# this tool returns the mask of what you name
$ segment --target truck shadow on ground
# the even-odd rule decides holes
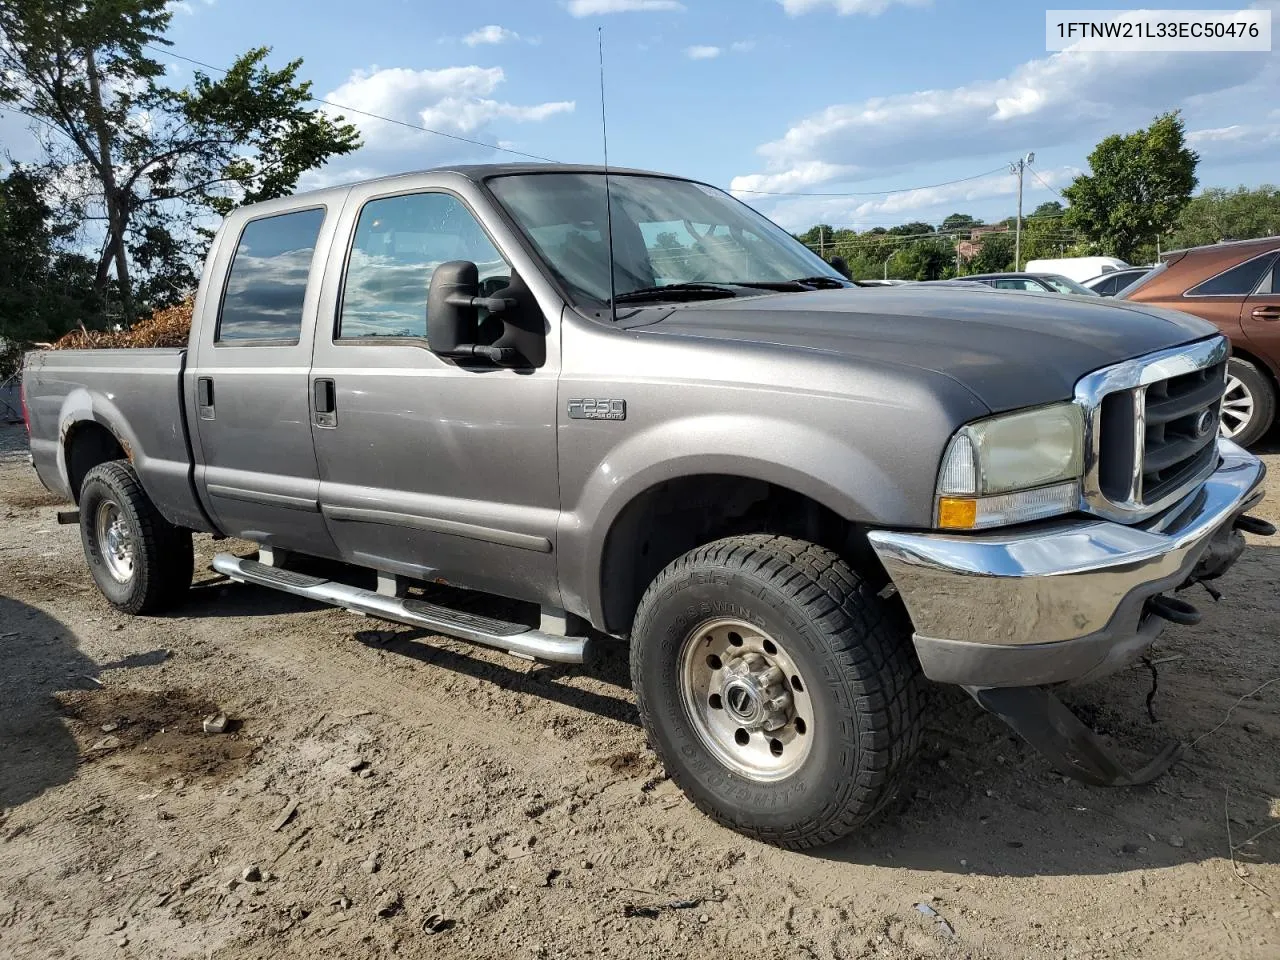
[[[34,607],[0,595],[0,717],[0,807],[16,807],[52,788],[67,783],[74,777],[79,763],[79,749],[59,710],[54,694],[62,690],[97,687],[96,679],[103,668],[80,651],[70,628]]]

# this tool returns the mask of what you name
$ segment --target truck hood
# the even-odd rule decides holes
[[[682,304],[656,323],[637,328],[637,332],[659,335],[730,339],[845,355],[867,361],[932,371],[960,382],[994,412],[1071,398],[1076,381],[1086,373],[1114,363],[1216,334],[1215,326],[1184,313],[1131,303],[1044,293],[1001,291],[978,287],[920,285],[829,290]]]

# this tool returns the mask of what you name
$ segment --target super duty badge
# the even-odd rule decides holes
[[[568,402],[568,416],[572,419],[582,419],[620,421],[626,419],[626,401],[621,399],[584,399],[570,398]]]

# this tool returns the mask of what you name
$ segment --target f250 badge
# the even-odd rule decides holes
[[[622,399],[610,399],[570,398],[568,402],[568,416],[572,419],[579,419],[620,421],[626,419],[626,401]]]

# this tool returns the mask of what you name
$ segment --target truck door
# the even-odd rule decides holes
[[[186,387],[195,425],[197,487],[223,533],[269,545],[329,557],[336,552],[319,509],[317,471],[311,433],[308,382],[317,301],[331,229],[326,232],[326,220],[337,220],[341,197],[330,212],[323,203],[297,210],[295,201],[281,201],[279,213],[268,206],[229,218],[215,247],[197,313],[201,322],[194,363],[188,366]]]
[[[428,176],[415,191],[374,183],[352,188],[338,230],[345,243],[332,252],[312,366],[313,431],[320,476],[320,507],[344,560],[419,579],[434,580],[558,606],[555,545],[559,503],[555,428],[559,305],[506,226],[488,214],[485,200],[469,182],[456,177],[446,190]],[[432,354],[426,340],[426,295],[435,266],[454,259],[476,262],[484,296],[509,285],[515,264],[524,264],[519,276],[535,290],[521,308],[534,310],[548,332],[547,363],[535,369],[503,369],[483,360],[455,361]]]

